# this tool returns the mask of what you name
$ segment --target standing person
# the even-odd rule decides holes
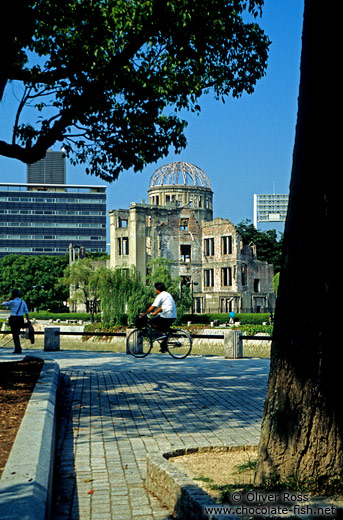
[[[20,298],[20,291],[17,289],[13,289],[11,297],[3,302],[2,301],[2,305],[10,308],[10,316],[8,321],[10,326],[13,339],[14,343],[14,353],[21,353],[22,351],[20,343],[20,331],[24,326],[24,320],[23,315],[25,314],[27,318],[28,323],[30,323],[29,312],[25,301]]]
[[[157,295],[153,303],[149,307],[145,313],[140,314],[140,317],[147,316],[147,314],[151,313],[153,317],[150,322],[153,328],[160,332],[167,332],[177,316],[175,302],[171,294],[167,292],[163,283],[156,282],[154,288]],[[166,352],[166,347],[165,342],[162,342],[161,347],[161,352]]]

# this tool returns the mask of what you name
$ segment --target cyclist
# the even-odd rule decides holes
[[[149,307],[145,313],[141,313],[140,317],[146,316],[150,313],[154,317],[150,319],[150,323],[155,330],[162,333],[168,331],[177,316],[175,302],[171,294],[167,292],[163,283],[158,281],[154,286],[155,291],[157,295],[153,303]],[[166,343],[165,339],[161,344],[161,352],[167,352]]]

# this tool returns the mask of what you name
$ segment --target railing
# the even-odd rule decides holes
[[[242,335],[241,338],[243,340],[256,340],[260,341],[261,340],[272,341],[273,339],[273,337],[271,336],[246,336]]]
[[[267,341],[271,341],[273,338],[269,336],[260,336],[242,335],[241,331],[236,331],[231,329],[227,329],[221,334],[191,334],[193,339],[223,340],[224,354],[225,357],[234,359],[243,357],[243,340]],[[96,337],[126,337],[128,332],[91,332],[69,331],[60,331],[58,327],[47,327],[42,331],[35,331],[34,335],[44,335],[44,351],[60,351],[60,336],[73,336]],[[12,332],[8,330],[6,331],[0,331],[0,334],[8,335]]]
[[[112,337],[118,336],[125,337],[127,332],[94,332],[66,331],[55,331],[54,334],[58,336],[108,336],[106,337],[114,336]],[[191,337],[197,339],[224,339],[224,334],[191,334]],[[271,336],[254,336],[252,335],[248,336],[242,335],[241,338],[243,340],[263,340],[270,341],[274,338]],[[10,330],[5,331],[0,331],[0,334],[7,335],[11,334]],[[37,335],[43,335],[46,333],[43,331],[35,331],[34,334]]]

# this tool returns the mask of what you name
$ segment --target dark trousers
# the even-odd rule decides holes
[[[14,343],[14,350],[17,354],[22,352],[20,341],[20,332],[21,330],[24,326],[24,320],[23,316],[10,316],[9,321],[9,323]]]
[[[175,320],[175,318],[164,318],[157,315],[157,316],[154,317],[150,319],[150,321],[151,325],[159,331],[163,332],[167,332]]]

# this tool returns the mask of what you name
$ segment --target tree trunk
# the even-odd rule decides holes
[[[329,206],[329,192],[337,174],[337,167],[329,167],[329,161],[336,152],[328,138],[332,131],[338,132],[333,122],[335,115],[329,110],[331,81],[325,74],[334,72],[320,60],[337,52],[325,32],[330,26],[328,9],[319,2],[305,0],[304,20],[302,40],[301,72],[296,133],[294,149],[288,214],[285,229],[283,258],[278,297],[276,307],[269,382],[263,417],[255,484],[260,485],[273,475],[282,480],[292,476],[301,480],[305,478],[317,478],[319,483],[331,476],[342,477],[343,459],[342,441],[343,427],[343,407],[340,401],[342,383],[341,366],[342,356],[338,338],[329,343],[329,330],[340,325],[334,318],[337,304],[332,295],[333,284],[329,277],[329,269],[333,266],[335,251],[328,237],[334,225]]]

